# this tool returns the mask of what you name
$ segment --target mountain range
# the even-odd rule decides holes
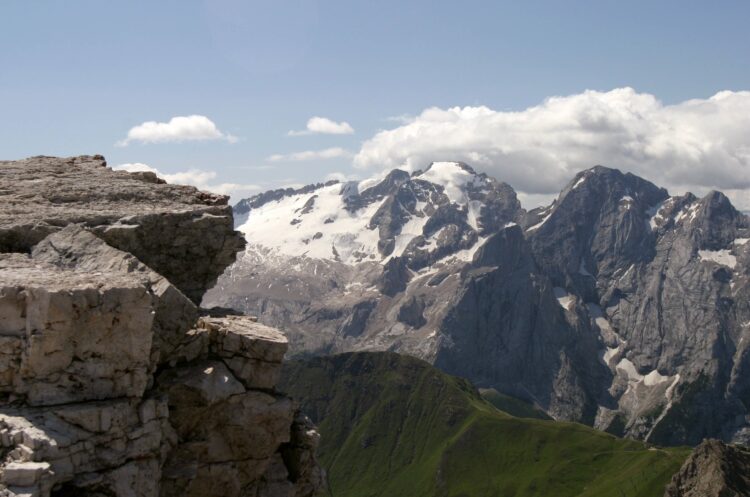
[[[685,448],[658,448],[633,440],[624,440],[578,424],[515,417],[493,407],[468,381],[448,375],[418,359],[388,352],[356,352],[289,362],[284,365],[279,386],[289,392],[320,429],[322,440],[317,453],[327,473],[327,496],[491,497],[500,495],[578,497],[662,497],[667,484],[691,452]]]
[[[356,182],[328,182],[297,189],[272,190],[241,201],[234,208],[236,225],[249,242],[246,249],[205,296],[203,306],[224,306],[259,316],[262,322],[283,329],[290,339],[290,352],[300,357],[355,351],[392,351],[417,357],[477,385],[530,403],[556,420],[577,421],[617,435],[665,445],[696,444],[708,436],[746,444],[750,438],[750,351],[750,219],[718,191],[699,198],[689,193],[676,196],[640,177],[599,166],[577,173],[549,206],[526,211],[512,187],[461,163],[436,161],[423,171],[394,170],[380,177]]]

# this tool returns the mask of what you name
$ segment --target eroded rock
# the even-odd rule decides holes
[[[146,175],[110,170],[102,156],[86,156],[63,158],[38,156],[19,161],[0,161],[0,252],[27,252],[48,235],[70,224],[83,224],[112,246],[130,253],[171,282],[196,303],[228,265],[234,262],[236,252],[245,246],[241,235],[233,230],[232,213],[225,196],[201,192],[193,187],[161,183]]]
[[[315,429],[302,423],[291,399],[274,390],[288,342],[280,332],[257,323],[255,318],[211,312],[201,318],[195,304],[245,242],[231,229],[232,219],[225,197],[202,193],[190,187],[167,185],[152,174],[130,174],[108,170],[102,157],[57,158],[39,157],[17,162],[0,162],[0,456],[0,496],[104,497],[241,496],[312,496],[322,483],[322,474],[314,458]]]
[[[717,440],[706,440],[695,448],[678,473],[674,475],[665,492],[665,497],[738,497],[750,495],[750,451],[741,447],[729,445]]]
[[[0,393],[15,399],[23,399],[30,405],[47,405],[121,397],[142,397],[154,366],[151,360],[152,328],[153,319],[151,297],[139,279],[126,274],[107,274],[60,268],[34,260],[23,254],[0,254],[0,308],[3,314],[1,333],[2,341],[9,346],[2,355]]]

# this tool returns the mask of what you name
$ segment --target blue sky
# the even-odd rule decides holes
[[[388,165],[403,156],[381,149],[369,159],[356,158],[380,130],[391,130],[412,122],[389,119],[398,116],[420,116],[426,108],[486,107],[503,115],[542,104],[548,97],[580,95],[587,89],[600,91],[609,106],[611,89],[631,87],[636,95],[652,95],[663,107],[677,106],[689,99],[707,99],[721,90],[750,90],[750,2],[738,1],[463,2],[391,1],[368,2],[295,0],[291,1],[33,1],[0,1],[0,149],[5,160],[35,155],[105,154],[110,164],[143,163],[169,174],[195,169],[215,174],[214,182],[268,187],[321,180],[331,173],[367,177],[382,155]],[[215,139],[142,143],[137,140],[118,147],[130,129],[148,121],[167,122],[175,116],[205,115],[222,134],[239,140]],[[657,177],[679,188],[722,187],[747,192],[744,180],[731,181],[733,175],[750,174],[746,157],[716,185],[698,175],[680,186],[675,172]],[[354,133],[289,136],[289,130],[302,130],[313,115],[350,124]],[[499,176],[509,170],[492,162],[505,159],[480,154],[475,143],[445,153],[461,157],[475,153],[481,168]],[[326,159],[292,160],[270,156],[337,148],[345,152]],[[565,158],[566,166],[551,176],[561,178],[582,164]],[[529,184],[523,187],[531,194],[546,194],[553,186]],[[749,144],[740,137],[727,153],[734,157]],[[427,154],[421,141],[418,161],[453,159]],[[730,115],[724,119],[731,133],[738,120]]]

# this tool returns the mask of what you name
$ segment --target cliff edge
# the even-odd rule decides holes
[[[248,317],[198,309],[197,303],[244,246],[243,236],[233,230],[232,214],[226,197],[204,193],[191,187],[168,185],[150,173],[113,172],[100,155],[71,158],[36,157],[16,162],[0,162],[0,496],[203,496],[308,497],[321,487],[323,476],[314,456],[319,437],[315,428],[290,398],[275,389],[288,343],[283,334]]]

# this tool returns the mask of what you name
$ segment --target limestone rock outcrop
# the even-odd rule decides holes
[[[726,444],[718,440],[708,439],[695,448],[678,473],[673,476],[665,491],[665,497],[744,497],[750,495],[750,451],[741,447]]]
[[[234,262],[236,252],[244,247],[244,240],[233,228],[232,212],[226,196],[202,192],[193,187],[166,184],[152,173],[132,173],[110,170],[102,156],[86,156],[62,158],[40,156],[18,161],[0,161],[0,252],[27,252],[48,235],[70,224],[82,224],[112,246],[132,254],[152,269],[166,278],[196,303],[230,263]]]
[[[118,496],[149,497],[196,496],[309,497],[322,486],[323,474],[314,457],[318,434],[291,399],[275,389],[288,343],[284,335],[251,317],[228,314],[220,309],[200,310],[195,303],[245,243],[232,228],[232,216],[225,199],[185,187],[166,185],[153,175],[112,172],[101,157],[56,158],[40,157],[16,162],[0,162],[0,466],[0,496]]]

